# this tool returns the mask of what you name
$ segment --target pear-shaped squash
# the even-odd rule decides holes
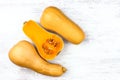
[[[65,38],[67,40],[75,44],[78,44],[84,40],[85,36],[84,32],[82,32],[84,31],[80,28],[81,27],[76,24],[65,15],[61,10],[56,7],[52,6],[51,6],[49,7],[48,7],[44,10],[40,19],[40,22],[43,27],[47,29],[55,32],[59,34]]]
[[[29,20],[27,23],[26,21],[23,27],[23,30],[26,35],[33,41],[36,46],[37,49],[41,57],[42,57],[47,60],[51,60],[54,59],[63,48],[64,47],[64,43],[62,39],[62,38],[55,34],[49,32],[44,29],[34,21],[33,20]]]
[[[58,64],[56,64],[50,63],[45,60],[39,56],[33,45],[29,42],[24,40],[23,40],[19,42],[10,49],[9,53],[9,57],[12,62],[17,65],[23,67],[31,69],[37,72],[45,75],[54,76],[61,76],[66,70],[65,68]]]

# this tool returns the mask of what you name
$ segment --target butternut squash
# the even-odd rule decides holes
[[[52,6],[47,7],[45,10],[44,10],[40,19],[40,22],[43,27],[47,29],[55,32],[59,34],[65,38],[67,40],[75,44],[78,44],[84,40],[85,36],[84,32],[83,31],[80,27],[81,26],[79,26],[67,17],[61,10],[56,7]]]
[[[62,38],[55,34],[49,32],[44,29],[34,21],[33,20],[29,20],[27,23],[26,21],[23,27],[23,30],[26,35],[34,42],[39,53],[41,57],[42,57],[47,60],[51,60],[54,59],[63,48],[64,47],[64,43],[62,39]]]
[[[23,40],[19,42],[12,47],[9,52],[9,57],[12,62],[17,65],[23,67],[28,68],[42,74],[52,76],[61,76],[66,70],[67,69],[58,64],[49,63],[39,56],[33,45],[29,42],[25,40]]]

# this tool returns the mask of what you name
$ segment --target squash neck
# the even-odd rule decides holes
[[[40,40],[44,38],[48,33],[47,31],[46,31],[39,25],[35,22],[31,20],[27,22],[24,24],[23,30],[27,36],[28,36],[32,39],[36,39]],[[44,37],[43,38],[43,36],[44,36]]]

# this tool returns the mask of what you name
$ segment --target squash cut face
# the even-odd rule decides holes
[[[51,60],[55,58],[62,49],[63,49],[64,43],[62,39],[62,38],[57,35],[47,31],[44,29],[34,21],[32,20],[30,20],[24,24],[23,29],[24,33],[33,41],[41,57],[42,57],[47,60]]]
[[[42,56],[48,59],[54,58],[54,57],[58,55],[61,50],[61,49],[63,45],[61,44],[61,40],[58,39],[58,36],[52,35],[52,36],[46,39],[46,42],[45,40],[41,46],[42,51],[41,49],[41,51],[45,52],[42,54],[41,52],[41,55],[44,55]],[[49,58],[50,57],[52,58]]]

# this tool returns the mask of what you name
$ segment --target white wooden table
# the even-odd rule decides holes
[[[65,1],[61,0],[0,0],[0,80],[120,80],[120,0],[67,0]],[[65,46],[62,52],[52,61],[50,62],[57,63],[58,63],[66,67],[68,70],[65,74],[60,77],[51,77],[39,74],[31,70],[25,68],[19,67],[15,65],[9,60],[8,55],[9,49],[15,44],[19,41],[24,39],[25,40],[31,41],[23,32],[22,30],[23,22],[32,19],[38,22],[42,13],[42,11],[48,6],[55,6],[59,8],[69,17],[80,26],[85,32],[86,36],[86,40],[80,44],[78,45],[74,45],[68,42],[65,42]]]

